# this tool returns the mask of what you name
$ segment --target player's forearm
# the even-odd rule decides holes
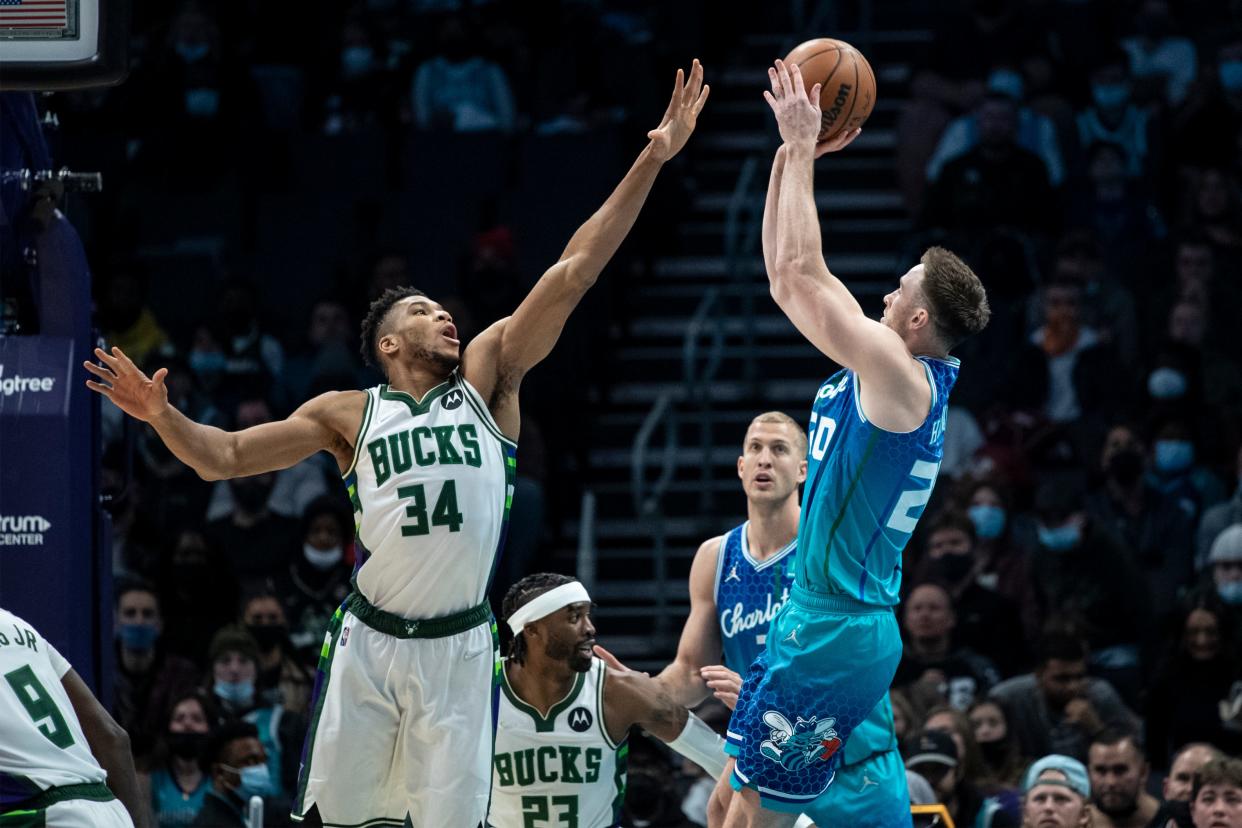
[[[710,691],[701,676],[697,667],[678,661],[674,661],[655,677],[675,703],[682,707],[688,708],[696,706],[710,695]]]
[[[233,461],[234,451],[233,435],[220,429],[194,422],[169,403],[164,413],[148,421],[174,456],[193,469],[205,480],[216,480],[234,476]]]
[[[775,271],[777,212],[786,153],[786,149],[783,144],[777,151],[773,161],[768,190],[765,201],[761,236],[766,271],[770,278]]]
[[[570,240],[561,258],[569,262],[568,275],[586,287],[592,285],[632,228],[663,163],[656,159],[649,144],[640,154],[628,172],[601,207],[578,229]]]

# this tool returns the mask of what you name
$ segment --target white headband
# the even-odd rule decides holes
[[[568,605],[581,602],[590,602],[590,598],[584,586],[577,580],[554,588],[539,595],[513,612],[507,622],[514,634],[521,633],[527,624],[545,617]]]

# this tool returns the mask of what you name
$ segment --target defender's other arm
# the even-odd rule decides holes
[[[110,353],[98,348],[95,352],[102,364],[87,362],[84,366],[100,380],[87,382],[88,387],[106,397],[128,414],[151,425],[173,454],[193,469],[206,481],[251,475],[290,467],[320,450],[330,450],[344,467],[352,451],[351,443],[342,435],[355,433],[366,399],[362,391],[327,392],[303,404],[285,420],[256,426],[237,432],[228,432],[190,420],[168,402],[168,393],[164,381],[168,369],[159,368],[150,379],[117,347]]]
[[[714,585],[721,539],[717,537],[704,542],[696,552],[689,577],[690,610],[679,641],[676,657],[656,678],[666,689],[672,699],[682,707],[692,707],[703,701],[711,693],[700,671],[708,665],[714,665],[720,660],[722,649],[719,627],[717,622]]]

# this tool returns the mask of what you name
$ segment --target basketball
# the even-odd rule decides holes
[[[871,66],[859,50],[844,41],[828,38],[817,38],[798,44],[784,60],[786,64],[797,63],[809,93],[816,83],[821,84],[820,102],[822,123],[818,139],[821,142],[861,126],[872,112],[876,97],[876,80]]]

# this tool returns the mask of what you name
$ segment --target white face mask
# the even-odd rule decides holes
[[[341,561],[343,557],[343,548],[337,547],[326,550],[321,550],[309,544],[305,544],[303,550],[306,560],[315,568],[322,571],[331,568]]]

